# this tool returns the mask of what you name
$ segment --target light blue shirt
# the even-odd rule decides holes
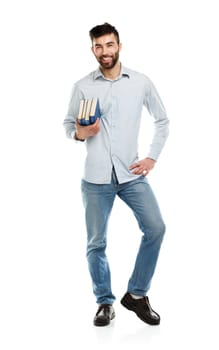
[[[104,77],[99,68],[74,84],[67,114],[64,120],[63,124],[65,128],[67,137],[73,138],[75,130],[75,121],[78,114],[80,99],[90,99],[95,97],[99,97],[101,115],[100,122],[100,130],[98,134],[89,138],[85,141],[87,152],[83,179],[89,182],[97,184],[108,184],[111,182],[112,168],[114,166],[119,183],[127,182],[136,179],[137,175],[133,175],[129,169],[130,165],[138,161],[138,138],[142,111],[143,105],[147,108],[149,112],[154,118],[154,135],[147,157],[157,160],[161,152],[167,138],[169,121],[163,104],[154,85],[148,77],[140,73],[122,66],[120,76],[114,80],[110,80]]]

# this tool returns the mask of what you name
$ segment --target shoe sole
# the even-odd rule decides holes
[[[109,325],[111,321],[115,318],[115,313],[113,313],[109,321],[108,322],[94,321],[94,325],[100,327]]]
[[[160,324],[160,320],[156,321],[150,320],[152,319],[147,319],[138,312],[137,309],[125,301],[123,300],[120,301],[122,305],[128,309],[129,311],[133,311],[137,316],[139,318],[144,322],[150,325],[158,325]]]

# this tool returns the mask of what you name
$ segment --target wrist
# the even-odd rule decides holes
[[[153,162],[156,163],[156,160],[150,157],[147,157],[144,159],[149,160]]]

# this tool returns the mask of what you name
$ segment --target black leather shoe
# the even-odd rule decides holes
[[[121,304],[129,310],[134,311],[139,318],[143,321],[151,325],[158,325],[160,322],[160,316],[151,308],[148,297],[143,297],[140,299],[135,299],[129,294],[131,293],[126,293],[122,299],[121,300]]]
[[[106,304],[101,304],[98,309],[94,319],[94,325],[97,326],[104,326],[109,325],[111,320],[114,319],[115,315],[115,313],[112,305]]]

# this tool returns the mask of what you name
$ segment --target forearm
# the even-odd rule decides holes
[[[65,127],[66,136],[69,138],[74,138],[74,135],[76,131],[76,118],[78,113],[80,100],[83,96],[80,90],[77,85],[74,85],[72,91],[67,113],[63,123],[64,129]]]
[[[75,119],[72,117],[68,115],[64,120],[63,125],[65,129],[66,135],[69,138],[73,138],[73,136],[76,130]]]
[[[160,154],[165,144],[169,134],[169,121],[166,117],[165,119],[161,120],[155,122],[155,126],[154,135],[152,141],[147,157],[156,160],[158,160]]]

